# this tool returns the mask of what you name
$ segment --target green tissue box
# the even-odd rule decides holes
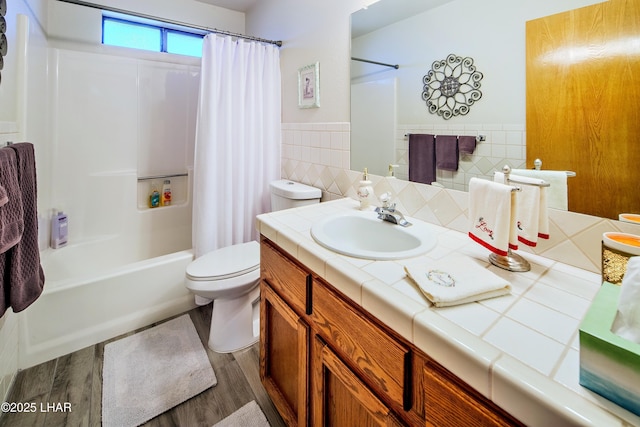
[[[621,287],[608,282],[604,282],[581,324],[579,332],[580,348],[580,384],[639,416],[640,416],[640,344],[635,343],[618,336],[611,332],[611,327],[616,316],[618,300]]]

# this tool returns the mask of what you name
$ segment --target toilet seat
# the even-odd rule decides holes
[[[208,253],[200,257],[188,265],[186,271],[187,278],[192,281],[223,281],[245,275],[253,272],[259,270],[260,260],[260,247],[257,241],[251,241],[249,242],[230,246],[218,249]]]

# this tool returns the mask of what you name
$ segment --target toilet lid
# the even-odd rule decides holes
[[[230,246],[215,250],[204,255],[198,258],[187,266],[186,275],[193,280],[220,280],[234,277],[246,274],[259,268],[260,254],[260,245],[255,241]]]

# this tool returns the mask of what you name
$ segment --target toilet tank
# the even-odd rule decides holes
[[[272,211],[275,211],[318,203],[321,197],[321,190],[317,188],[289,180],[278,180],[270,183],[271,195],[271,205]]]

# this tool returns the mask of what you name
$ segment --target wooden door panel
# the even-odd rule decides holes
[[[640,34],[640,5],[634,0],[611,0],[606,2],[527,22],[526,31],[527,167],[531,168],[536,157],[542,159],[544,169],[576,171],[576,178],[568,178],[569,192],[569,210],[615,219],[623,212],[640,212],[640,197],[636,189],[640,176],[640,144],[636,141],[640,134],[640,110],[636,105],[640,95],[640,55],[635,42]]]

